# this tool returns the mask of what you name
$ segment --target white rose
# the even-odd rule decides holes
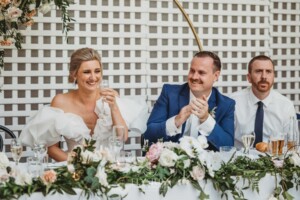
[[[200,144],[201,148],[204,149],[208,147],[208,144],[206,136],[200,135],[199,135],[197,139]]]
[[[29,3],[28,9],[31,11],[35,9],[36,5],[35,3],[31,3],[30,5]]]
[[[99,183],[104,186],[107,187],[108,187],[107,176],[106,171],[105,173],[105,168],[99,167],[98,168],[97,172],[95,176],[99,179]]]
[[[1,152],[0,153],[0,169],[6,169],[9,165],[9,161],[5,153]]]
[[[23,172],[21,173],[17,175],[16,175],[15,179],[15,183],[18,185],[24,186],[24,185],[28,184],[28,185],[32,184],[32,177],[29,173],[25,173]]]
[[[69,164],[68,163],[67,168],[70,173],[74,173],[75,172],[75,168],[73,164]]]
[[[194,166],[192,169],[192,171],[190,171],[190,174],[194,180],[198,181],[203,180],[205,176],[205,172],[204,169],[199,166]]]
[[[164,142],[164,147],[169,149],[180,148],[179,144],[178,143],[170,142]]]
[[[214,172],[220,169],[221,167],[222,160],[219,153],[216,153],[212,151],[208,152],[208,155],[206,155],[206,165],[208,169],[209,173],[211,177],[214,177]]]
[[[184,166],[184,170],[185,169],[189,167],[190,167],[191,163],[190,159],[187,159],[183,161]]]
[[[279,200],[277,198],[272,195],[271,195],[268,200]]]
[[[298,166],[299,168],[300,164],[300,159],[299,154],[298,154],[295,152],[293,152],[291,158],[290,156],[290,161],[293,165],[294,163],[294,166]]]
[[[47,3],[42,5],[39,7],[39,12],[43,13],[41,14],[46,14],[47,13],[52,9],[52,5]]]
[[[7,11],[8,12],[7,16],[9,20],[10,19],[12,21],[16,21],[18,18],[19,17],[21,16],[23,11],[16,7],[9,7]]]
[[[195,138],[187,136],[185,136],[180,139],[180,148],[186,152],[188,156],[191,156],[189,157],[193,158],[195,157],[194,150],[194,144],[197,143],[198,143]]]
[[[97,162],[101,160],[101,158],[99,157],[100,156],[90,151],[87,150],[83,152],[82,151],[81,156],[83,161],[81,162],[86,163],[87,163],[91,161]]]
[[[171,167],[174,166],[178,158],[178,155],[172,151],[168,149],[164,149],[161,154],[159,159],[159,163],[163,166],[167,167]]]

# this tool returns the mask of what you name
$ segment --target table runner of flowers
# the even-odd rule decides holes
[[[110,197],[118,194],[112,194],[111,191],[114,187],[124,187],[128,183],[138,185],[142,192],[142,185],[146,185],[152,182],[160,182],[160,186],[159,193],[164,196],[168,190],[177,184],[183,184],[190,183],[195,189],[199,191],[199,199],[209,199],[209,194],[206,194],[200,185],[200,181],[211,180],[215,189],[220,192],[220,195],[226,199],[228,194],[232,194],[234,199],[244,199],[243,190],[249,188],[255,191],[259,192],[258,183],[267,173],[269,173],[280,179],[270,199],[284,198],[285,199],[294,199],[287,191],[294,187],[298,189],[300,182],[299,178],[300,174],[300,159],[299,152],[295,152],[288,154],[281,160],[277,160],[266,154],[254,159],[249,156],[238,156],[233,153],[229,158],[225,158],[218,152],[206,151],[207,141],[205,137],[199,136],[198,138],[184,137],[179,141],[181,143],[161,142],[151,145],[144,159],[137,159],[132,163],[127,163],[121,166],[115,162],[112,155],[109,150],[104,148],[96,149],[94,140],[89,141],[85,140],[83,144],[74,148],[68,159],[67,166],[62,166],[55,169],[45,170],[39,178],[33,178],[26,171],[19,174],[11,167],[9,161],[4,153],[0,153],[0,199],[10,199],[17,198],[24,194],[30,195],[35,192],[42,192],[44,195],[56,193],[66,193],[72,195],[76,194],[74,188],[82,189],[88,200],[90,195],[94,195]],[[239,179],[245,179],[243,189],[240,189],[236,185]]]

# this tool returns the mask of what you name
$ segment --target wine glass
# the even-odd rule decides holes
[[[255,139],[255,133],[256,132],[252,131],[249,133],[250,132],[243,133],[242,137],[242,141],[245,149],[244,153],[249,154],[249,151],[252,146],[253,148],[253,146]]]
[[[21,142],[17,139],[15,138],[11,140],[11,149],[12,157],[15,162],[16,166],[18,166],[19,161],[21,157],[23,149],[21,148],[23,148]]]

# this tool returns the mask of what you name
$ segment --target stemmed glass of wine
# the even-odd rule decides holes
[[[10,145],[11,149],[12,157],[15,162],[15,163],[17,167],[22,154],[23,148],[21,142],[17,139],[15,138],[11,140],[11,147]]]
[[[247,132],[243,133],[242,137],[242,141],[244,146],[244,153],[249,154],[250,147],[251,148],[252,148],[254,144],[255,138],[255,132],[253,131],[249,131],[251,132]]]

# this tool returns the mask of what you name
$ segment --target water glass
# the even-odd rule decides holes
[[[291,117],[289,125],[289,129],[287,135],[287,151],[294,151],[296,148],[298,144],[299,138],[298,127],[297,129],[298,125],[298,122],[295,117]]]
[[[40,158],[34,157],[28,157],[27,159],[28,169],[28,173],[32,175],[33,178],[37,178],[42,174],[43,168],[43,167],[39,159]]]
[[[233,146],[220,146],[219,151],[223,153],[229,152],[233,152],[231,153],[236,152],[236,148]]]
[[[123,150],[124,150],[124,143],[125,127],[120,125],[116,125],[114,126],[113,127],[112,137],[111,135],[110,139],[110,148],[113,152],[115,156],[115,160],[117,161],[117,160],[120,156],[120,151]]]
[[[119,162],[122,163],[132,163],[134,162],[134,158],[131,152],[130,151],[126,151],[122,150],[120,151],[120,155]]]

